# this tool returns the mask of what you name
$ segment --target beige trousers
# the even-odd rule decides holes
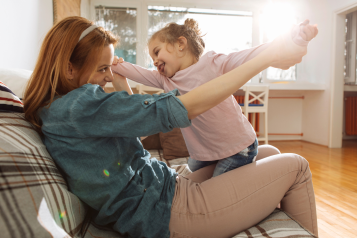
[[[301,156],[294,154],[281,154],[274,146],[259,146],[259,153],[256,161],[213,178],[212,177],[215,165],[205,167],[187,176],[178,176],[176,186],[175,195],[173,199],[169,229],[172,237],[190,238],[194,237],[215,238],[232,237],[240,232],[257,224],[266,217],[281,203],[281,209],[290,214],[306,228],[317,236],[317,223],[315,199],[309,166],[307,161]]]

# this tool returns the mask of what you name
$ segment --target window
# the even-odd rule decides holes
[[[147,0],[138,1],[116,0],[91,0],[89,4],[89,18],[95,21],[97,25],[103,26],[104,28],[112,31],[121,37],[120,47],[116,50],[115,54],[124,58],[125,60],[147,68],[153,68],[153,64],[147,50],[147,42],[152,34],[170,22],[176,22],[183,25],[185,18],[193,18],[197,21],[202,32],[206,47],[205,52],[212,50],[217,52],[226,54],[250,48],[261,44],[260,37],[259,16],[260,8],[257,8],[254,4],[250,7],[246,6],[243,11],[236,7],[229,8],[224,7],[217,9],[211,9],[217,5],[209,3],[202,3],[202,6],[189,7],[185,7],[183,3],[176,2],[176,6],[171,3],[164,3],[160,6],[153,4],[149,4]],[[255,76],[250,81],[254,83],[259,83],[259,77]],[[133,88],[137,83],[129,81],[130,84]],[[192,6],[191,2],[186,4]]]
[[[153,68],[153,63],[147,52],[146,44],[151,35],[163,27],[170,22],[176,22],[183,25],[185,18],[192,18],[197,21],[201,30],[205,44],[205,52],[213,50],[220,53],[228,54],[253,47],[252,41],[258,44],[259,39],[252,39],[253,31],[253,13],[250,11],[242,11],[195,8],[164,6],[154,6],[124,1],[111,2],[103,0],[93,0],[91,3],[91,14],[97,25],[101,26],[117,35],[121,36],[120,47],[115,50],[115,54],[127,61],[133,63],[149,68]]]
[[[356,58],[357,56],[356,52],[357,44],[357,12],[353,12],[348,14],[347,14],[345,19],[346,25],[345,30],[346,34],[345,39],[345,54],[344,52],[345,57],[344,74],[345,84],[357,84],[357,76],[356,72],[357,68],[356,66],[357,62]]]
[[[146,0],[137,1],[119,0],[114,1],[110,0],[90,0],[90,11],[91,19],[95,20],[97,24],[103,26],[108,29],[121,36],[120,50],[116,49],[116,55],[123,57],[125,60],[147,68],[153,68],[153,63],[147,51],[147,42],[152,34],[163,27],[170,22],[175,22],[182,24],[186,18],[194,18],[198,23],[203,34],[206,34],[203,38],[206,44],[206,48],[204,53],[211,50],[218,52],[227,54],[232,52],[244,50],[272,40],[283,31],[290,28],[292,24],[299,22],[296,13],[295,15],[296,6],[284,1],[274,2],[267,4],[243,6],[244,10],[242,12],[238,6],[231,9],[224,7],[217,9],[213,9],[216,4],[203,2],[194,7],[186,7],[185,3],[166,1],[161,3],[151,4]],[[288,70],[284,70],[273,68],[269,68],[257,76],[253,77],[251,83],[269,83],[279,81],[293,81],[298,80],[297,76],[298,66],[293,66]],[[356,60],[350,56],[347,67],[352,64],[355,71],[356,68]],[[356,72],[354,71],[353,82],[356,83]],[[193,6],[192,3],[187,2],[187,5]]]
[[[136,64],[136,49],[137,35],[136,22],[137,12],[136,8],[127,8],[113,7],[95,6],[96,24],[106,29],[111,31],[115,34],[120,36],[120,47],[115,49],[115,54],[119,57],[123,57],[126,61],[131,63]]]
[[[292,25],[297,23],[297,19],[295,16],[292,6],[288,4],[281,3],[279,4],[271,4],[266,7],[261,15],[260,22],[261,30],[260,34],[261,38],[261,42],[269,42],[275,39],[279,35],[291,27]],[[262,82],[281,81],[295,81],[297,78],[297,66],[295,65],[286,70],[279,69],[271,67],[264,71],[262,75]]]
[[[182,25],[187,18],[192,18],[196,20],[203,35],[203,39],[205,43],[205,53],[212,50],[221,53],[230,54],[228,53],[244,50],[252,47],[252,12],[244,11],[231,11],[193,8],[171,7],[155,6],[148,6],[148,39],[157,31],[162,28],[167,24],[171,22],[175,22]],[[146,67],[153,68],[153,62],[149,58]]]

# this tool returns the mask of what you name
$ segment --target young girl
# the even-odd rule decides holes
[[[177,88],[182,96],[202,84],[231,70],[248,61],[267,48],[269,44],[262,45],[251,49],[225,55],[211,51],[201,57],[205,47],[198,25],[193,19],[187,19],[183,26],[172,22],[154,34],[148,42],[149,53],[158,71],[151,71],[126,62],[111,67],[113,71],[135,81],[145,85],[163,89],[167,92]],[[191,170],[195,171],[205,166],[218,162],[213,177],[252,162],[257,154],[258,144],[254,130],[234,98],[231,96],[218,105],[194,119],[190,127],[181,128],[190,156],[188,163]],[[285,37],[291,37],[297,45],[305,46],[314,36],[317,27],[309,25],[307,20],[299,26],[295,26]],[[287,69],[286,65],[273,65],[278,68]]]
[[[25,116],[43,136],[44,144],[59,168],[63,171],[69,189],[95,211],[93,221],[99,225],[108,226],[129,237],[163,238],[174,237],[203,237],[207,238],[230,237],[256,224],[270,214],[280,201],[283,210],[289,213],[308,229],[317,235],[317,224],[315,200],[308,162],[300,156],[292,154],[279,154],[273,149],[269,151],[262,149],[257,162],[229,172],[211,179],[214,166],[208,166],[185,177],[179,175],[164,163],[151,158],[150,154],[142,146],[139,137],[161,132],[167,132],[175,128],[189,126],[194,118],[223,101],[242,86],[252,77],[269,66],[289,62],[291,66],[299,62],[306,53],[306,48],[295,45],[290,40],[278,39],[252,60],[233,70],[183,95],[176,90],[158,95],[132,95],[126,79],[112,74],[110,67],[114,58],[114,47],[118,41],[111,33],[81,17],[68,17],[57,23],[46,35],[34,70],[25,92],[24,101]],[[109,94],[104,92],[103,88],[107,82],[113,82],[117,91]]]

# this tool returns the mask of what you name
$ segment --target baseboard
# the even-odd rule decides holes
[[[297,140],[302,140],[302,136],[290,135],[269,135],[268,137],[268,141],[274,141],[278,140],[282,141]]]

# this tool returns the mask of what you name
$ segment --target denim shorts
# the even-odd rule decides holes
[[[188,165],[191,171],[193,172],[199,169],[207,166],[213,164],[217,163],[216,167],[214,171],[213,176],[214,177],[229,171],[236,168],[240,167],[244,165],[252,163],[255,159],[258,153],[258,142],[256,138],[254,142],[254,143],[249,146],[245,149],[236,154],[226,158],[220,160],[210,161],[200,161],[190,158],[188,160]]]

